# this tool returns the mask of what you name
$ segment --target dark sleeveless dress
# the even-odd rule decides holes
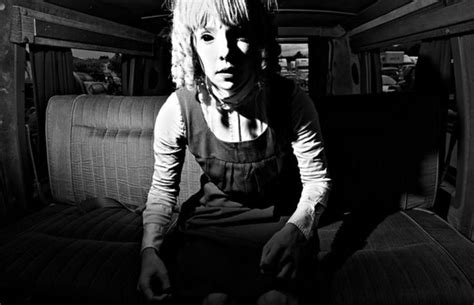
[[[273,92],[265,88],[270,104],[266,131],[254,140],[235,143],[225,142],[217,138],[208,127],[196,96],[196,92],[180,89],[177,93],[186,128],[188,147],[202,168],[204,173],[201,178],[201,190],[183,204],[176,234],[180,236],[176,245],[175,259],[172,277],[174,287],[180,295],[191,296],[204,296],[212,292],[221,292],[236,296],[256,296],[271,289],[275,289],[275,280],[270,276],[261,274],[259,267],[262,248],[275,232],[281,229],[295,209],[300,197],[302,187],[296,160],[291,147],[292,135],[290,123],[290,100],[294,87],[293,83],[281,78],[277,78],[272,81]]]

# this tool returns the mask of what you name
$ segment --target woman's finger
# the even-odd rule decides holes
[[[170,280],[168,274],[166,270],[160,269],[159,273],[158,271],[158,275],[160,282],[162,291],[167,291],[171,287],[170,282]]]
[[[296,279],[298,267],[294,267],[292,272],[290,276],[291,281],[292,280],[295,280]]]
[[[153,296],[152,299],[149,301],[162,301],[167,299],[171,297],[171,294],[169,293],[162,293],[164,294]]]
[[[267,242],[264,246],[262,250],[262,252],[260,262],[260,267],[262,270],[263,271],[266,267],[267,269],[268,263],[268,256],[271,249],[271,243],[269,242]]]
[[[155,296],[153,292],[153,291],[150,286],[145,286],[147,287],[141,287],[141,290],[147,300],[148,301],[152,301]]]
[[[283,266],[291,262],[292,263],[296,262],[293,254],[290,249],[289,249],[286,247],[282,249],[282,252],[280,256],[279,255],[278,266],[279,270],[283,268]]]
[[[279,255],[281,252],[281,247],[278,246],[278,244],[272,243],[268,250],[266,254],[267,255],[262,255],[262,258],[260,266],[263,272],[267,273],[271,273],[275,272],[278,265],[279,259]]]
[[[294,270],[294,264],[290,261],[282,267],[277,275],[277,278],[284,279],[289,279],[291,276]]]

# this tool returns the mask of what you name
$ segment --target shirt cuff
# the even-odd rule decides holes
[[[154,248],[158,253],[162,244],[166,228],[166,227],[162,225],[154,223],[145,223],[143,229],[143,234],[141,251],[142,253],[144,249],[149,248]]]
[[[288,222],[294,224],[305,236],[308,240],[310,237],[314,219],[313,214],[314,208],[312,208],[310,203],[300,202],[297,207],[295,211],[289,219]]]
[[[314,208],[314,203],[310,202],[300,202],[297,207],[295,211],[292,215],[287,222],[292,224],[299,228],[299,229],[304,235],[308,239],[311,237],[314,227],[316,227],[319,220],[320,215],[321,215],[325,208],[321,203],[317,204]]]

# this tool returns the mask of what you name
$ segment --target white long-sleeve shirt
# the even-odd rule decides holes
[[[155,160],[152,184],[149,192],[143,217],[144,231],[142,243],[142,249],[152,247],[158,251],[162,243],[164,232],[171,218],[172,212],[177,200],[181,170],[185,155],[186,129],[176,93],[172,93],[161,109],[156,120],[154,130],[154,152]],[[297,86],[292,94],[291,115],[291,124],[295,139],[291,144],[298,163],[303,188],[299,202],[296,209],[288,221],[298,227],[308,239],[313,228],[317,205],[324,207],[326,204],[330,181],[328,175],[317,112],[311,99]],[[232,111],[228,113],[228,124],[223,124],[222,115],[213,99],[208,103],[200,103],[207,125],[216,137],[223,141],[234,142],[253,140],[263,133],[267,127],[265,122],[255,118],[265,118],[265,105],[247,105],[245,111]]]

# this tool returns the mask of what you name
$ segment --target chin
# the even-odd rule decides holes
[[[219,82],[215,82],[214,85],[221,90],[231,91],[237,87],[236,83],[227,81],[217,81]]]

